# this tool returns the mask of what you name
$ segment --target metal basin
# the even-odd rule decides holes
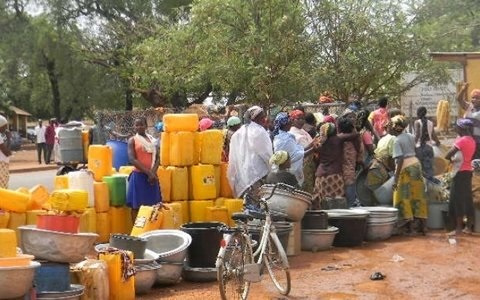
[[[183,263],[186,256],[187,250],[192,241],[191,235],[179,230],[153,230],[140,235],[141,238],[145,238],[147,240],[147,244],[146,248],[151,251],[155,252],[158,256],[158,261],[164,262],[168,262]]]
[[[65,263],[77,263],[85,259],[86,254],[93,250],[93,246],[98,236],[96,233],[82,233],[74,234],[38,229],[34,226],[22,226],[19,227],[21,234],[21,247],[23,252],[29,254],[33,255],[38,259],[42,259],[54,262]]]
[[[82,285],[74,284],[73,283],[68,291],[60,292],[54,291],[56,292],[45,292],[37,293],[37,299],[42,299],[47,300],[54,299],[58,300],[60,299],[65,300],[63,299],[74,300],[79,300],[82,295],[83,295],[85,287]]]
[[[368,223],[367,226],[367,230],[365,238],[368,241],[376,241],[385,240],[391,237],[392,234],[396,223],[396,221],[392,221],[394,222],[380,223]]]
[[[7,299],[18,298],[23,296],[28,293],[31,288],[32,288],[35,269],[39,267],[41,263],[35,262],[30,262],[30,266],[12,267],[0,267],[0,299]]]
[[[158,262],[162,267],[156,270],[156,278],[155,285],[173,285],[178,283],[182,274],[183,262]]]
[[[335,236],[338,232],[338,228],[331,226],[326,229],[305,229],[301,231],[301,249],[307,251],[318,252],[316,251],[326,250],[330,249],[333,243]]]
[[[215,268],[191,268],[187,266],[184,266],[182,274],[182,278],[187,281],[194,282],[209,282],[216,281],[217,279],[217,269]]]
[[[301,221],[308,207],[311,205],[312,195],[303,191],[294,189],[293,187],[286,185],[278,185],[272,197],[268,200],[269,208],[274,212],[278,212],[286,215],[289,220],[296,222]],[[261,187],[259,191],[259,197],[269,197],[275,185],[270,184],[266,184]]]
[[[157,274],[157,270],[163,266],[153,263],[145,264],[140,266],[136,266],[135,283],[135,293],[138,295],[145,294],[149,292],[153,286],[156,280]]]

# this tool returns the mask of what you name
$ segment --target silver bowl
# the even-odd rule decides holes
[[[267,201],[271,211],[281,213],[286,215],[289,220],[296,222],[301,221],[308,207],[311,205],[312,195],[303,191],[294,189],[294,188],[287,185],[278,185],[272,197]],[[259,194],[260,197],[266,197],[270,196],[273,189],[275,185],[267,184],[260,187]]]
[[[390,221],[392,222],[380,223],[368,223],[367,226],[367,231],[365,239],[368,241],[376,241],[385,240],[391,237],[392,234],[396,223],[396,221]]]
[[[155,252],[158,258],[157,261],[168,262],[183,263],[187,253],[187,248],[191,243],[192,239],[190,235],[180,230],[155,230],[144,233],[139,236],[140,237],[147,239],[147,244],[146,248],[151,251]]]
[[[162,267],[156,270],[156,279],[155,284],[163,286],[166,285],[173,285],[178,283],[182,274],[183,262],[158,262]]]
[[[339,231],[335,226],[330,226],[326,229],[307,229],[301,230],[301,249],[305,251],[310,251],[315,252],[330,249],[333,243],[335,236]]]
[[[209,282],[216,281],[217,279],[217,269],[215,268],[191,268],[187,266],[183,267],[182,277],[184,280],[192,282]]]
[[[62,292],[53,291],[51,292],[45,292],[37,293],[37,299],[42,299],[47,300],[54,299],[58,300],[59,299],[64,299],[75,300],[80,299],[84,292],[85,287],[82,285],[75,284],[71,284],[70,289],[66,291]]]
[[[21,231],[21,247],[24,253],[33,255],[38,259],[42,259],[54,262],[63,263],[77,263],[85,259],[86,254],[93,250],[94,243],[98,236],[98,234],[90,233],[82,233],[74,234],[38,229],[34,226],[22,226],[17,228]]]
[[[157,272],[163,266],[153,263],[149,263],[151,264],[146,264],[136,267],[135,282],[135,291],[136,295],[139,295],[148,293],[156,282]]]
[[[28,293],[31,288],[32,288],[35,271],[35,268],[39,267],[40,263],[31,261],[29,266],[19,267],[0,267],[0,299],[7,299],[18,298],[23,296]]]

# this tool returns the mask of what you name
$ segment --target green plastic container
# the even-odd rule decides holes
[[[110,206],[123,206],[126,204],[127,186],[127,176],[116,175],[114,176],[107,176],[103,177],[103,181],[107,183],[109,189],[110,201]]]

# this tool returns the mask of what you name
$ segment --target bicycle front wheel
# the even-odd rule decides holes
[[[234,234],[227,245],[223,258],[219,258],[220,260],[219,266],[217,272],[217,278],[219,283],[220,295],[223,300],[232,299],[239,299],[243,300],[247,298],[250,286],[250,282],[246,281],[244,277],[245,271],[245,265],[253,263],[252,247],[246,237],[241,234]]]
[[[290,291],[291,287],[291,281],[290,276],[288,259],[284,249],[276,233],[271,233],[267,244],[265,256],[265,264],[272,280],[278,291],[283,295],[288,295]]]

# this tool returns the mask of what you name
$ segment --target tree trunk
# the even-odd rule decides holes
[[[60,106],[61,100],[58,81],[58,77],[55,71],[56,67],[55,64],[55,60],[52,60],[48,58],[44,53],[43,55],[48,76],[51,86],[52,94],[53,98],[52,99],[53,109],[54,115],[57,120],[61,120],[61,115]]]
[[[203,103],[208,97],[212,91],[213,89],[213,87],[209,82],[204,92],[191,103],[194,104],[203,104]]]
[[[125,92],[125,110],[128,111],[132,111],[133,107],[133,96],[132,91],[129,87]]]

